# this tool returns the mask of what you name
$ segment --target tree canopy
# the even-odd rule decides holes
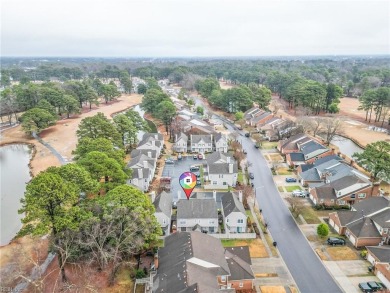
[[[52,114],[47,111],[43,109],[37,108],[33,108],[29,110],[28,110],[21,115],[20,119],[22,127],[23,130],[28,134],[32,134],[33,132],[38,133],[39,133],[43,130],[52,125],[54,125],[57,119]]]

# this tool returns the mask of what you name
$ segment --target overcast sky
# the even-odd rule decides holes
[[[255,56],[378,54],[390,54],[390,1],[318,0],[299,1],[257,0],[123,0],[2,0],[1,15],[1,56],[103,56],[124,57],[161,56]]]

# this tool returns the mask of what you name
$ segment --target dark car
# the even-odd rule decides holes
[[[297,182],[297,179],[289,177],[284,180],[287,182]]]
[[[364,283],[359,283],[359,285],[358,285],[362,292],[374,292],[372,288],[367,284],[369,283],[362,282]]]
[[[249,175],[250,179],[254,179],[254,174],[253,173],[249,173]]]
[[[197,179],[196,184],[196,186],[201,186],[201,180],[199,179]]]
[[[329,237],[327,241],[328,244],[331,245],[335,246],[336,245],[345,245],[345,240],[341,238],[335,237]]]
[[[195,165],[190,167],[190,171],[192,172],[196,171],[194,172],[199,171],[200,167]]]
[[[245,133],[245,137],[250,137],[250,133]]]
[[[248,154],[247,153],[244,149],[243,152],[244,154]]]
[[[255,144],[255,148],[259,149],[259,145],[257,144]]]
[[[367,282],[368,286],[374,290],[372,291],[376,291],[374,292],[381,290],[382,288],[382,286],[376,282],[374,281],[370,281],[372,282]]]

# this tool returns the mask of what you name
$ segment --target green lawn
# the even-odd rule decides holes
[[[312,207],[304,207],[302,211],[301,210],[301,214],[307,223],[308,224],[317,224],[321,223],[321,222],[316,213]]]
[[[278,168],[277,171],[278,175],[292,175],[293,173],[293,172],[288,170],[288,168]]]
[[[243,184],[243,174],[240,170],[238,173],[237,180],[240,184]]]
[[[284,188],[285,188],[287,192],[294,192],[292,191],[299,189],[297,190],[301,190],[301,187],[296,185],[293,185],[289,186],[284,186]]]
[[[253,216],[251,212],[251,210],[246,210],[246,214],[250,219],[252,223],[253,221]]]

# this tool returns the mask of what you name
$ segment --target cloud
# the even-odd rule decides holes
[[[145,0],[141,1],[65,0],[4,0],[2,6],[2,26],[1,51],[3,56],[232,56],[297,55],[366,54],[388,54],[390,50],[390,3],[386,1],[310,1],[246,0],[242,1],[218,0]]]

